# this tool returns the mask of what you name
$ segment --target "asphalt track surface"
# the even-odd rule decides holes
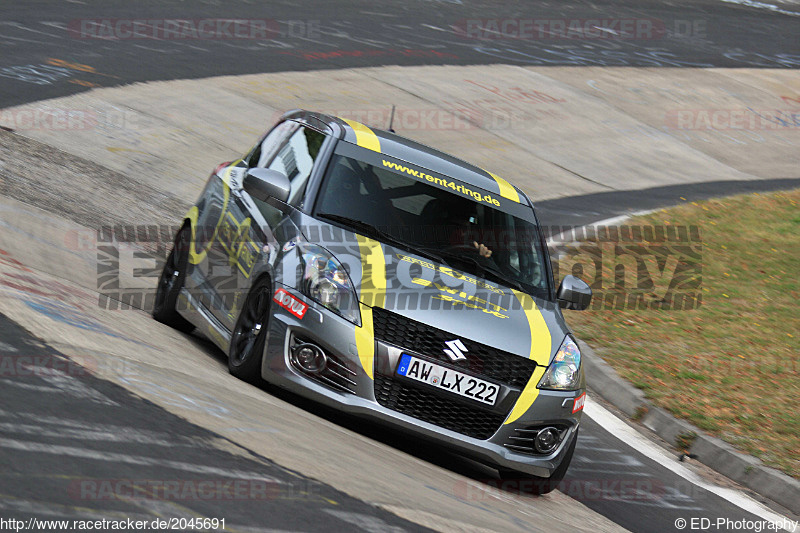
[[[142,81],[295,70],[328,69],[392,64],[415,65],[503,63],[525,65],[793,68],[800,66],[800,17],[712,1],[672,2],[643,1],[538,5],[534,13],[492,2],[479,2],[466,6],[450,2],[358,3],[305,7],[290,3],[229,2],[222,11],[216,2],[143,2],[87,1],[82,4],[36,0],[0,7],[0,106],[4,107],[82,91],[94,86],[110,86]],[[411,531],[421,528],[269,462],[268,458],[248,456],[246,449],[226,454],[208,443],[217,437],[90,375],[77,386],[44,369],[0,388],[0,414],[3,426],[0,459],[5,476],[0,477],[3,517],[75,518],[69,484],[79,479],[164,479],[170,470],[181,481],[214,478],[200,466],[222,468],[273,478],[279,496],[259,507],[234,501],[194,502],[191,512],[210,518],[225,516],[242,526],[313,531],[321,526],[335,530],[372,524],[380,530],[392,526]],[[673,531],[676,518],[725,516],[734,519],[755,517],[716,495],[691,484],[647,458],[585,416],[575,460],[566,480],[566,493],[631,531]],[[488,18],[650,18],[664,22],[665,33],[661,38],[602,41],[464,39],[451,30],[465,19]],[[108,40],[76,38],[66,30],[82,19],[112,19],[217,18],[270,18],[284,34],[265,41]],[[542,202],[538,209],[545,225],[580,224],[676,203],[678,197],[700,199],[714,195],[720,189],[702,184],[636,192],[622,191]],[[288,398],[307,410],[476,480],[492,475],[486,469],[438,450],[422,450],[413,442],[387,430],[361,429],[359,424],[294,397]],[[92,498],[80,504],[103,514],[187,515],[164,498],[142,498],[128,502]],[[16,327],[7,317],[0,317],[3,356],[23,353],[58,359],[59,355]],[[730,193],[797,187],[797,179],[730,183]],[[111,451],[144,460],[145,465],[127,465],[107,460]],[[119,430],[138,437],[143,444],[117,443],[111,437]],[[62,81],[86,64],[92,64],[75,84]],[[153,445],[167,434],[179,436],[180,445]],[[619,487],[621,482],[647,488],[641,493]],[[681,35],[688,21],[695,34]],[[332,500],[342,513],[330,513]],[[299,505],[292,495],[304,494]],[[77,450],[96,450],[79,456]]]
[[[8,368],[26,369],[11,377],[1,378],[3,392],[0,398],[0,467],[3,471],[0,504],[0,516],[7,520],[68,520],[70,530],[82,530],[72,521],[91,520],[135,520],[152,524],[154,519],[170,520],[192,518],[225,519],[225,529],[260,531],[320,531],[343,530],[366,524],[385,531],[430,531],[337,491],[228,443],[229,452],[220,449],[217,436],[176,416],[118,386],[82,372],[67,359],[0,314],[0,353]],[[41,525],[31,530],[49,529]],[[193,530],[185,526],[174,529]]]
[[[712,0],[652,0],[543,2],[515,4],[488,0],[466,2],[441,0],[317,2],[231,0],[227,2],[168,0],[83,0],[74,3],[55,0],[27,0],[0,5],[0,76],[6,79],[0,87],[0,102],[4,107],[78,92],[93,86],[111,86],[143,81],[209,77],[222,75],[390,65],[463,65],[499,63],[528,66],[596,66],[796,68],[800,66],[800,6],[787,4],[784,9],[796,16]],[[212,18],[268,20],[266,39],[183,39],[155,33],[163,39],[131,38],[103,39],[102,21],[137,20],[151,21],[180,18],[195,21]],[[559,31],[559,22],[598,20],[604,36],[619,34],[624,20],[648,21],[651,30],[608,38],[575,39]],[[470,32],[469,21],[491,19],[510,22],[502,39],[491,33],[493,27],[487,23],[483,32]],[[529,19],[546,21],[542,34],[517,30],[515,23]],[[81,65],[92,65],[70,84],[58,82]]]

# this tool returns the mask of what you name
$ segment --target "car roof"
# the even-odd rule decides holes
[[[388,131],[369,127],[355,121],[315,112],[303,110],[293,110],[283,115],[283,119],[302,120],[323,129],[327,129],[344,141],[377,151],[387,156],[407,162],[500,195],[523,205],[532,205],[525,193],[502,178],[481,168],[438,150]]]

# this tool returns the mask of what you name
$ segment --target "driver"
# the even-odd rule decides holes
[[[463,239],[468,245],[471,239],[473,239],[471,243],[481,257],[490,258],[492,254],[492,250],[483,243],[479,243],[480,236],[480,232],[477,226],[477,215],[470,215],[466,221],[461,220],[460,228],[463,233]]]
[[[448,206],[447,211],[448,225],[456,228],[456,232],[454,242],[464,243],[468,246],[472,245],[481,257],[489,259],[492,255],[492,250],[482,242],[481,233],[478,223],[478,214],[475,204],[470,201],[462,201],[464,202],[452,203]]]

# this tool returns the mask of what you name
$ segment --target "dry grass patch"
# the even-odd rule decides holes
[[[628,224],[700,226],[702,246],[702,306],[693,310],[605,310],[569,311],[564,314],[578,336],[593,346],[623,377],[641,389],[657,405],[796,478],[800,477],[800,411],[796,406],[800,393],[800,304],[800,190],[788,192],[747,195],[684,205],[631,220]]]

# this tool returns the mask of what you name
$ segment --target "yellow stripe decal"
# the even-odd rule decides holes
[[[344,121],[354,130],[358,146],[381,153],[380,141],[373,131],[368,127],[358,122],[346,119],[341,119]]]
[[[361,256],[362,276],[359,295],[362,326],[355,328],[355,340],[360,362],[366,374],[373,380],[373,369],[375,353],[375,344],[372,311],[373,306],[383,307],[385,303],[386,287],[386,268],[384,252],[379,242],[357,234],[357,239]]]
[[[361,314],[362,327],[355,327],[355,340],[360,362],[367,376],[373,380],[373,368],[375,352],[375,344],[373,323],[372,308],[359,303]]]
[[[539,380],[543,377],[546,367],[536,367],[530,380],[520,395],[513,409],[504,424],[509,424],[515,421],[521,416],[526,413],[538,396],[539,392],[537,385]]]
[[[532,297],[524,293],[514,290],[514,294],[519,301],[528,320],[531,338],[531,344],[529,358],[535,361],[537,365],[528,383],[520,395],[512,411],[505,422],[507,424],[514,422],[530,408],[538,396],[539,392],[537,386],[548,365],[551,351],[551,336],[543,316]]]
[[[513,201],[517,203],[520,203],[519,195],[514,187],[507,181],[501,177],[492,173],[487,171],[497,183],[500,191],[500,195],[505,198]]]

